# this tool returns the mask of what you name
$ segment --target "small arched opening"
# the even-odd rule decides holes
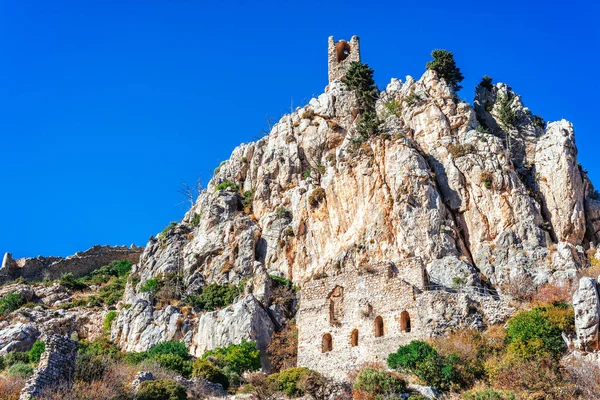
[[[328,332],[327,334],[323,335],[322,342],[322,351],[323,353],[330,352],[332,349],[333,348],[332,337]]]
[[[351,48],[349,43],[343,40],[340,40],[336,45],[336,58],[338,63],[339,63],[346,59],[350,53],[351,52]]]
[[[379,316],[375,318],[374,326],[375,330],[375,337],[380,337],[384,336],[384,327],[383,318],[380,316]]]
[[[354,347],[358,346],[358,329],[354,329],[351,334],[350,340],[350,344],[353,348]]]
[[[411,330],[411,325],[409,313],[407,311],[403,311],[401,314],[400,319],[400,324],[401,332],[410,332]]]
[[[337,324],[341,322],[343,318],[343,299],[344,301],[343,292],[343,287],[337,285],[330,293],[328,296],[329,301],[330,323],[331,325]]]

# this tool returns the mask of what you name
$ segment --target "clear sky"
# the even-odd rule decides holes
[[[376,83],[383,89],[392,77],[421,76],[433,48],[452,50],[465,78],[460,96],[472,103],[474,87],[485,73],[513,87],[532,111],[550,121],[565,118],[574,123],[580,161],[600,187],[600,162],[597,155],[600,37],[597,19],[600,11],[597,1],[335,1],[258,1],[0,0],[0,254],[8,250],[15,256],[68,255],[96,244],[143,244],[172,220],[179,220],[186,209],[177,190],[181,181],[193,182],[199,173],[205,183],[219,162],[226,159],[237,144],[257,139],[267,125],[266,116],[277,119],[292,106],[299,106],[322,92],[327,83],[327,36],[348,39],[355,34],[361,37],[361,59],[375,69]]]

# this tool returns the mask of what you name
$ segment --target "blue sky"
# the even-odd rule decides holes
[[[15,256],[68,255],[96,244],[145,244],[148,238],[185,213],[178,187],[182,181],[193,182],[199,173],[205,183],[219,162],[226,159],[237,144],[257,139],[267,125],[266,116],[274,119],[322,92],[327,83],[327,36],[349,39],[353,34],[360,35],[362,60],[374,68],[376,83],[383,89],[392,77],[421,76],[433,48],[452,50],[465,78],[460,96],[471,103],[474,88],[484,73],[513,87],[532,111],[550,121],[565,118],[574,123],[580,161],[600,187],[600,162],[596,157],[600,51],[600,35],[596,19],[600,9],[595,1],[494,2],[472,1],[368,1],[321,2],[259,1],[60,1],[0,0],[0,252],[10,251]]]

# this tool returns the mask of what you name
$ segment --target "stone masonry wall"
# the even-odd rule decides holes
[[[78,343],[65,336],[57,335],[52,335],[46,342],[46,350],[42,355],[38,367],[34,370],[34,375],[29,378],[25,386],[21,391],[20,400],[29,400],[43,393],[43,389],[58,385],[68,385],[72,381],[77,353]]]
[[[39,281],[45,279],[55,280],[65,273],[71,273],[77,277],[84,276],[101,267],[107,265],[117,260],[128,260],[134,263],[138,262],[139,258],[143,251],[143,247],[109,246],[101,246],[97,245],[87,250],[65,258],[61,257],[44,257],[13,259],[10,253],[5,253],[0,270],[0,285],[7,283],[19,278],[22,278],[28,281]]]
[[[384,362],[388,354],[397,350],[398,346],[422,336],[419,329],[420,324],[415,306],[415,297],[421,290],[424,284],[422,270],[417,262],[397,267],[392,262],[383,262],[330,277],[311,281],[304,284],[300,293],[299,309],[296,316],[298,329],[298,364],[341,379],[345,378],[349,372],[365,362]],[[410,279],[406,279],[399,271],[406,273]]]
[[[329,82],[342,78],[345,74],[351,62],[360,62],[360,48],[358,36],[353,36],[349,42],[342,40],[335,42],[333,36],[330,36],[328,40],[328,74]],[[341,44],[345,46],[348,51],[347,55],[343,60],[339,60],[336,50],[337,46]]]

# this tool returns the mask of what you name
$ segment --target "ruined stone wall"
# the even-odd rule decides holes
[[[25,386],[21,391],[20,400],[29,400],[43,393],[43,389],[58,385],[67,385],[72,381],[77,353],[78,343],[65,336],[57,335],[52,335],[46,342],[46,348],[34,373],[28,380]]]
[[[298,329],[298,365],[307,367],[337,378],[345,378],[348,373],[364,362],[385,362],[387,355],[397,350],[398,346],[422,336],[415,306],[415,297],[424,285],[422,271],[417,262],[397,267],[393,263],[383,262],[322,279],[310,281],[304,284],[300,293],[299,308],[296,317]],[[410,280],[401,275],[400,270],[407,274]]]
[[[135,247],[117,246],[115,247],[97,245],[87,250],[65,258],[61,257],[44,257],[13,259],[9,252],[5,254],[0,271],[0,284],[4,284],[19,278],[22,278],[28,281],[39,281],[45,279],[55,280],[65,273],[71,273],[77,277],[84,276],[101,267],[107,265],[117,260],[128,260],[134,263],[138,262],[139,258],[143,251],[143,247]]]
[[[335,42],[333,36],[330,36],[328,40],[328,72],[329,82],[342,78],[345,74],[351,62],[360,62],[360,48],[358,36],[353,36],[349,42],[342,40]]]

